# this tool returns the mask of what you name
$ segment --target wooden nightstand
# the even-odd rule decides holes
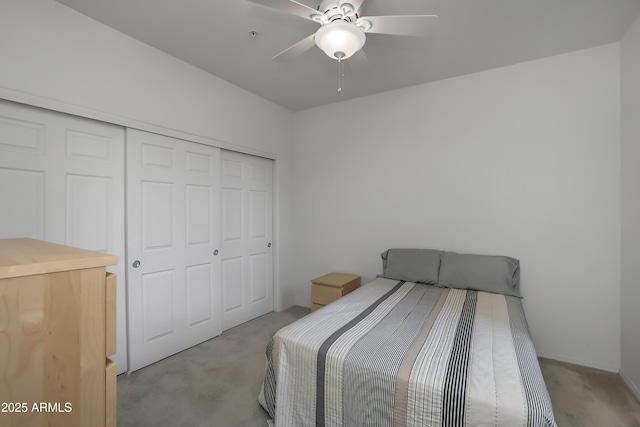
[[[330,273],[311,280],[312,286],[311,292],[312,298],[312,305],[311,310],[314,311],[334,301],[360,287],[361,281],[360,276],[350,274],[336,273]]]

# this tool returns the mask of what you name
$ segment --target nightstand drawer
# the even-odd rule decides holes
[[[311,296],[312,308],[312,312],[321,307],[330,303],[351,292],[360,286],[360,276],[350,274],[336,273],[330,273],[312,280]]]
[[[324,305],[328,304],[334,301],[343,296],[343,289],[339,288],[316,284],[312,284],[312,303]]]

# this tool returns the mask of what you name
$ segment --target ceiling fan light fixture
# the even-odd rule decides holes
[[[328,56],[333,59],[339,60],[343,60],[350,57],[362,48],[366,40],[366,36],[363,30],[352,23],[348,23],[342,20],[337,20],[319,28],[315,35],[315,44]]]

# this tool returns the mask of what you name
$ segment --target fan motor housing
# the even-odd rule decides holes
[[[347,22],[351,22],[355,23],[358,17],[358,16],[353,6],[349,3],[343,3],[340,6],[340,2],[335,0],[323,0],[318,7],[318,11],[323,13],[328,22],[332,22],[339,19]]]

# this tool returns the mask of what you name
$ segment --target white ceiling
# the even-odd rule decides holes
[[[360,15],[435,14],[439,16],[432,37],[422,38],[369,34],[363,51],[346,61],[344,91],[338,92],[338,64],[315,47],[297,58],[284,64],[272,61],[272,57],[315,31],[319,26],[310,21],[243,0],[56,0],[92,18],[260,96],[295,111],[366,95],[517,63],[618,41],[640,12],[640,0],[365,0]],[[320,0],[297,0],[315,8]],[[252,29],[258,33],[254,38],[249,35]]]

